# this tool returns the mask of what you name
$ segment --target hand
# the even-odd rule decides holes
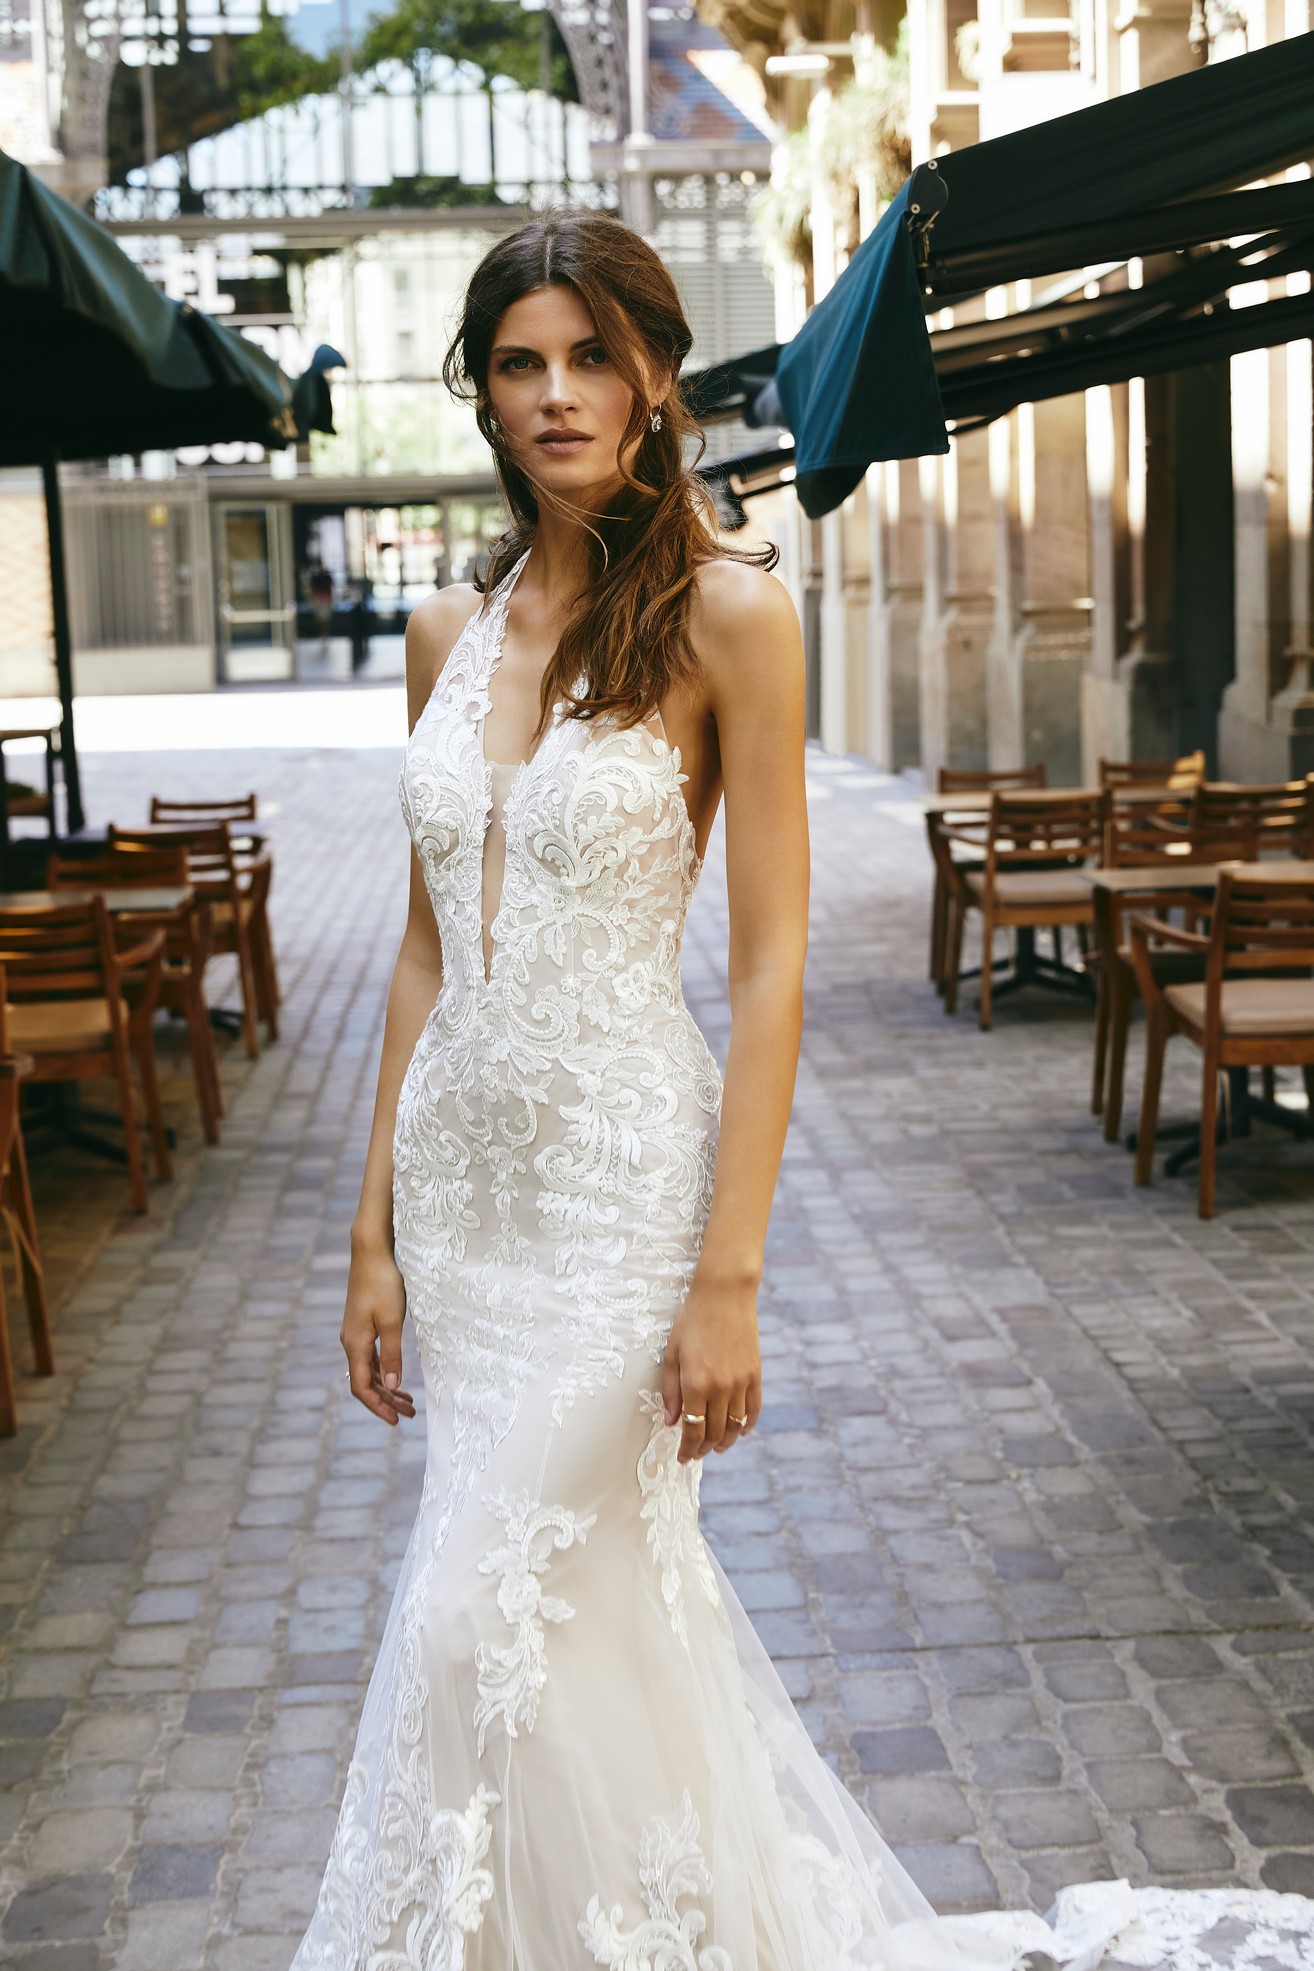
[[[391,1252],[383,1248],[359,1247],[353,1243],[345,1310],[339,1337],[347,1357],[352,1395],[382,1421],[395,1426],[400,1416],[414,1417],[414,1400],[401,1385],[402,1360],[401,1337],[405,1308],[405,1285]]]
[[[698,1423],[683,1422],[679,1462],[703,1457],[710,1449],[722,1453],[755,1426],[761,1409],[761,1364],[756,1312],[757,1282],[718,1283],[696,1278],[673,1324],[664,1361],[662,1386],[667,1425],[675,1425],[686,1413],[706,1420]]]

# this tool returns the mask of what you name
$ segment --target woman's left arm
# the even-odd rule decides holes
[[[804,769],[804,662],[798,619],[788,593],[774,577],[756,568],[721,562],[707,570],[691,626],[717,730],[724,792],[730,933],[728,979],[732,1020],[715,1179],[706,1231],[691,1288],[673,1324],[662,1378],[667,1423],[689,1414],[706,1421],[683,1424],[680,1461],[727,1449],[756,1422],[762,1402],[757,1303],[767,1225],[791,1109],[802,1021],[802,980],[807,937],[808,851]]]

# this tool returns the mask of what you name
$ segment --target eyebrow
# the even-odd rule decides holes
[[[512,354],[537,355],[539,351],[526,345],[495,344],[490,355]],[[601,342],[601,337],[595,333],[579,340],[571,345],[572,352]]]

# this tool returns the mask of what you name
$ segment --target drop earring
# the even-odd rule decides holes
[[[654,408],[650,414],[650,429],[654,434],[660,431],[662,427],[662,418],[660,409]]]

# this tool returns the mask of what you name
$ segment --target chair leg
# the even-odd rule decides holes
[[[1149,1014],[1147,1018],[1146,1055],[1143,1093],[1138,1123],[1135,1174],[1136,1185],[1146,1185],[1151,1182],[1165,1049],[1168,1036],[1163,1015]]]
[[[1314,1121],[1314,1065],[1307,1065],[1302,1068],[1302,1073],[1310,1119]]]
[[[1263,1099],[1269,1103],[1276,1102],[1276,1076],[1274,1066],[1266,1065],[1261,1068],[1262,1091]]]
[[[14,1222],[14,1240],[23,1287],[37,1373],[43,1375],[54,1374],[53,1351],[43,1265],[41,1261],[35,1212],[21,1128],[16,1131],[9,1169],[10,1214]]]
[[[255,983],[258,1015],[265,1025],[268,1039],[272,1044],[278,1041],[278,1003],[276,985],[270,967],[271,954],[262,921],[257,921],[252,924],[251,947],[253,975]]]
[[[1116,1142],[1120,1132],[1124,1099],[1127,1046],[1135,989],[1132,979],[1120,964],[1115,970],[1110,1018],[1110,1056],[1104,1115],[1104,1136],[1106,1141]]]
[[[929,977],[939,990],[943,990],[948,900],[943,876],[938,866],[934,873],[931,913],[929,964]]]
[[[1198,1215],[1205,1220],[1214,1216],[1217,1140],[1219,1063],[1212,1050],[1205,1048],[1203,1056],[1198,1195]]]
[[[187,999],[185,1015],[188,1024],[194,1081],[205,1140],[212,1144],[219,1142],[219,1100],[217,1058],[208,1012],[198,991],[190,991]]]
[[[173,1176],[173,1166],[160,1095],[153,1033],[150,1025],[143,1022],[136,1037],[135,1049],[148,1122],[151,1134],[156,1172],[161,1180],[170,1181]]]
[[[1105,1104],[1105,1074],[1110,1013],[1109,1004],[1111,991],[1108,966],[1101,966],[1097,978],[1093,1068],[1092,1075],[1091,1112],[1097,1115],[1102,1114]]]
[[[250,943],[246,930],[239,924],[233,941],[238,965],[243,1015],[243,1033],[246,1053],[249,1059],[259,1058],[260,1046],[257,1026],[258,1014],[258,997]]]
[[[12,1357],[9,1339],[7,1311],[3,1277],[0,1273],[0,1437],[11,1437],[17,1434],[18,1425]]]
[[[962,964],[962,949],[966,912],[964,906],[954,897],[949,900],[949,947],[944,980],[944,1009],[947,1015],[953,1015],[956,1011]]]
[[[116,1035],[113,1045],[115,1079],[118,1087],[120,1108],[123,1124],[130,1190],[134,1209],[144,1214],[149,1212],[149,1199],[140,1138],[136,1094],[125,1040]]]
[[[987,1031],[991,1028],[992,1010],[991,1000],[993,975],[992,963],[994,927],[993,918],[989,911],[983,911],[980,1006],[978,1023],[980,1031]]]

